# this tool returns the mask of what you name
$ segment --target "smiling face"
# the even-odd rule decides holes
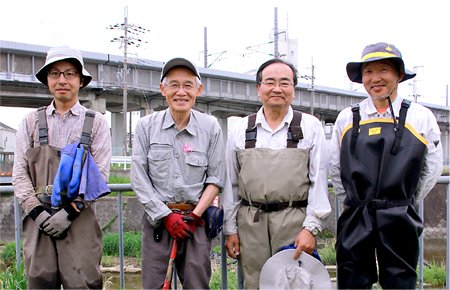
[[[294,98],[295,86],[292,84],[287,87],[280,87],[279,83],[284,82],[293,83],[294,74],[291,68],[287,65],[283,63],[272,63],[262,70],[262,75],[261,82],[277,82],[274,87],[268,86],[263,83],[257,85],[258,92],[258,96],[263,104],[265,110],[288,110],[288,109]]]
[[[397,95],[397,86],[404,74],[403,71],[399,73],[395,65],[391,60],[387,59],[382,59],[380,60],[374,61],[363,64],[362,69],[362,81],[364,86],[366,90],[373,100],[382,100],[387,98],[391,93],[391,100],[394,100]]]
[[[170,109],[172,115],[190,113],[190,110],[195,103],[196,97],[200,96],[202,89],[202,84],[197,88],[197,79],[194,73],[186,67],[175,67],[169,71],[165,77],[165,84],[160,83],[161,94],[165,97]]]
[[[47,75],[47,80],[48,86],[50,91],[54,97],[55,101],[55,108],[60,104],[71,107],[77,102],[78,98],[78,94],[79,90],[82,85],[81,74],[77,69],[75,65],[68,61],[62,60],[63,61],[58,61],[49,65],[48,70],[50,72],[77,72],[75,78],[68,79],[61,73],[58,78],[51,78]]]

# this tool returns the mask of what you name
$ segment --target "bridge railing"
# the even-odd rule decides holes
[[[125,280],[124,273],[125,269],[124,264],[123,224],[123,213],[122,192],[128,191],[132,191],[131,184],[108,184],[109,188],[113,191],[118,193],[118,198],[117,202],[118,214],[119,246],[120,280],[120,288],[125,290]],[[446,281],[450,281],[450,226],[450,176],[441,176],[438,181],[438,184],[446,184],[447,192],[447,228],[446,261]],[[16,248],[16,257],[17,269],[20,269],[21,260],[20,245],[20,224],[22,220],[20,216],[21,211],[16,197],[14,197],[15,234]],[[227,253],[224,244],[226,238],[225,237],[222,230],[220,243],[221,249],[221,289],[228,289],[227,284]],[[419,289],[423,289],[423,266],[424,262],[423,255],[424,251],[423,242],[423,235],[421,235],[420,242],[419,271],[419,275],[418,279],[419,285]],[[13,193],[13,186],[0,186],[0,193]],[[242,276],[238,268],[238,289],[243,289],[242,280]],[[340,203],[336,198],[336,222],[340,214]],[[423,200],[419,206],[419,214],[423,220]],[[446,289],[450,289],[450,283],[446,283]],[[330,188],[332,185],[330,179],[327,184]],[[174,275],[174,279],[176,279],[176,275]]]

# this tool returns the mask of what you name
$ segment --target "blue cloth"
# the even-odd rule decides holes
[[[52,206],[59,206],[61,199],[61,193],[66,190],[68,199],[75,199],[79,194],[85,201],[92,201],[111,192],[104,179],[93,158],[91,153],[87,150],[85,153],[84,147],[79,143],[70,144],[63,148],[61,152],[61,157],[59,166],[53,185],[51,200],[52,202]],[[83,154],[86,154],[85,164],[82,164]]]
[[[111,192],[100,171],[98,168],[94,159],[90,152],[88,151],[84,166],[82,171],[79,191],[79,195],[86,201],[92,201],[98,198],[106,195]]]
[[[295,249],[298,247],[293,245],[295,244],[293,243],[292,243],[287,246],[282,246],[281,250],[280,251],[286,250],[289,249]],[[317,251],[315,250],[314,249],[312,256],[317,259],[321,262],[322,262],[322,261]]]

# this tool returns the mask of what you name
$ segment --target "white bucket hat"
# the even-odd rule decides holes
[[[47,66],[60,60],[73,59],[77,60],[80,64],[82,69],[81,73],[84,81],[83,82],[82,88],[86,87],[91,81],[92,77],[85,69],[82,55],[80,51],[76,49],[72,48],[68,46],[57,46],[50,49],[47,54],[46,61],[44,65],[36,74],[36,78],[42,83],[48,87],[47,80]]]
[[[262,269],[260,276],[260,289],[331,289],[332,286],[330,277],[325,267],[320,261],[304,252],[294,261],[293,256],[296,249],[288,249],[277,253],[267,260]]]

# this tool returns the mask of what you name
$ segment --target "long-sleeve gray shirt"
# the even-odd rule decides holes
[[[141,118],[137,123],[134,137],[131,172],[131,183],[133,190],[144,207],[146,213],[156,222],[172,212],[164,203],[189,203],[196,204],[202,195],[205,184],[213,184],[220,188],[223,187],[226,169],[224,161],[225,157],[222,131],[217,121],[212,117],[191,109],[189,124],[183,130],[179,131],[168,109]]]

